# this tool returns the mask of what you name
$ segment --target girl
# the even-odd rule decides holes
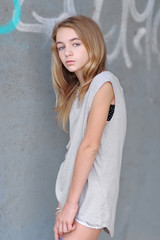
[[[85,16],[80,15],[70,17],[57,24],[53,29],[52,38],[52,63],[51,68],[54,88],[56,96],[56,106],[54,110],[58,112],[57,119],[59,124],[66,131],[65,127],[69,117],[69,130],[70,140],[66,147],[67,151],[64,162],[61,164],[57,178],[56,185],[56,195],[58,202],[58,206],[56,210],[56,221],[53,229],[55,240],[63,239],[64,240],[97,240],[102,229],[113,238],[116,208],[119,189],[120,172],[123,148],[126,132],[126,125],[127,123],[125,101],[122,88],[117,77],[110,72],[105,70],[106,60],[106,48],[103,36],[98,26],[93,20]]]

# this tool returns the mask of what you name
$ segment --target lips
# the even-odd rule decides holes
[[[75,63],[75,61],[71,60],[70,60],[66,61],[66,63],[67,65],[71,65]]]

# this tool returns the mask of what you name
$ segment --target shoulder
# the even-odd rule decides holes
[[[118,84],[118,80],[114,74],[109,71],[103,71],[95,76],[92,81],[89,87],[87,95],[88,96],[87,99],[88,108],[90,109],[93,102],[94,99],[95,101],[95,95],[97,99],[98,98],[101,98],[101,102],[105,97],[106,101],[110,101],[111,98],[113,101],[113,94],[115,98],[115,92],[117,88]],[[103,96],[100,95],[102,94]]]
[[[96,98],[98,97],[102,99],[105,96],[110,95],[110,97],[114,94],[113,85],[114,82],[116,77],[114,74],[109,71],[104,71],[100,73],[95,76],[92,81],[90,87],[90,89],[92,93],[95,92]]]
[[[114,92],[113,87],[111,82],[107,81],[108,82],[104,82],[97,91],[95,95],[93,100],[93,104],[91,105],[97,105],[97,108],[101,105],[107,106],[108,104],[109,106],[114,97]]]
[[[93,146],[99,146],[96,148],[99,148],[101,137],[104,129],[106,125],[108,113],[109,113],[109,108],[112,101],[114,97],[114,93],[113,88],[111,82],[105,80],[101,80],[103,78],[99,78],[98,74],[94,80],[95,81],[96,79],[96,86],[92,89],[90,89],[90,98],[91,96],[89,103],[90,105],[88,118],[87,123],[86,130],[84,138],[84,142]],[[103,74],[102,72],[100,75]]]
[[[95,76],[92,81],[90,85],[90,88],[93,90],[95,87],[96,89],[102,86],[103,84],[103,83],[107,82],[111,82],[112,84],[116,82],[117,80],[117,78],[112,72],[108,71],[104,71],[100,73]]]
[[[114,79],[117,77],[110,71],[102,71],[102,72],[96,75],[93,79],[93,80],[98,79],[104,79],[104,78],[108,80]]]

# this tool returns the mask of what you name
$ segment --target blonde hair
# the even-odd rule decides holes
[[[66,133],[66,125],[73,102],[76,96],[77,90],[79,90],[78,98],[80,103],[87,91],[93,78],[99,73],[105,70],[106,58],[106,48],[103,36],[99,27],[95,21],[88,17],[81,15],[77,15],[68,18],[56,24],[53,30],[52,35],[52,44],[51,48],[52,54],[52,59],[51,68],[53,85],[56,96],[56,104],[54,109],[57,113],[58,111],[57,118],[60,128],[61,126]],[[76,33],[84,45],[87,51],[89,56],[89,60],[83,69],[83,77],[85,82],[81,87],[79,81],[74,72],[70,72],[65,68],[60,59],[56,45],[56,34],[60,28],[72,28]]]

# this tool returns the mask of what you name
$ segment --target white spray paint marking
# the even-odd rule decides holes
[[[127,48],[127,41],[126,37],[127,33],[128,13],[129,7],[128,0],[123,0],[122,10],[122,14],[120,30],[119,37],[117,41],[117,43],[112,53],[110,54],[108,54],[108,60],[111,64],[114,60],[116,60],[119,55],[121,50],[122,50],[125,61],[127,67],[130,68],[132,67],[132,63],[130,58],[129,55]]]
[[[151,9],[153,4],[154,0],[148,0],[148,2],[146,8],[145,10],[144,8],[144,12],[140,13],[137,11],[135,4],[135,0],[130,0],[130,10],[133,17],[136,22],[141,22],[145,21],[148,16],[149,16],[150,12]]]
[[[134,36],[133,41],[133,45],[137,52],[141,55],[143,52],[142,45],[141,47],[140,41],[144,36],[145,38],[145,49],[147,64],[148,69],[150,69],[151,63],[151,45],[154,45],[153,49],[155,50],[155,52],[159,51],[155,49],[158,49],[157,44],[157,33],[158,25],[160,21],[159,18],[159,14],[157,14],[157,17],[154,23],[154,38],[152,38],[152,23],[153,11],[155,3],[155,0],[148,0],[148,1],[144,10],[141,14],[140,14],[136,8],[135,0],[122,0],[122,13],[120,30],[119,35],[116,46],[115,47],[112,53],[108,54],[108,59],[110,63],[114,62],[117,58],[122,50],[126,66],[131,69],[132,65],[132,64],[127,47],[127,39],[128,17],[130,12],[135,22],[141,23],[145,21],[146,21],[146,26],[142,28],[141,26],[137,31],[137,34]],[[114,33],[117,26],[114,26],[114,30],[113,28],[111,29],[110,34],[105,35],[105,39],[108,38],[108,41]],[[154,41],[154,43],[151,42]]]
[[[99,20],[101,11],[103,3],[104,0],[94,0],[94,12],[92,17],[94,21],[96,21],[98,24]]]
[[[140,46],[140,41],[142,38],[146,33],[146,29],[144,28],[139,28],[136,35],[133,40],[133,44],[138,53],[142,55],[143,51],[141,45]]]
[[[160,9],[159,9],[155,17],[153,24],[152,36],[153,40],[152,43],[152,48],[153,52],[157,54],[158,56],[158,61],[160,65],[160,53],[158,49],[158,40],[157,42],[158,36],[157,38],[158,32],[158,27],[160,24]]]
[[[111,38],[114,33],[115,33],[117,26],[118,25],[114,24],[107,34],[104,35],[104,37],[105,41]]]
[[[150,51],[151,53],[151,36],[152,20],[153,10],[155,2],[155,0],[148,0],[148,2],[145,9],[144,10],[141,14],[137,11],[135,4],[135,0],[130,0],[130,9],[133,19],[137,22],[142,22],[146,20],[146,25],[145,29],[146,29],[144,36],[145,36],[145,45],[147,64],[148,68],[150,68],[151,62]],[[141,53],[140,51],[139,53]]]
[[[140,56],[143,52],[145,50],[147,64],[148,70],[151,65],[151,49],[158,57],[158,62],[160,65],[160,53],[158,49],[158,28],[160,24],[160,8],[158,11],[154,20],[153,17],[153,11],[155,3],[155,0],[150,0],[146,1],[146,6],[144,10],[140,13],[136,7],[136,0],[122,0],[122,11],[120,27],[118,39],[116,44],[112,52],[107,55],[109,63],[113,63],[116,60],[121,52],[122,51],[125,63],[128,68],[132,68],[132,63],[127,46],[127,39],[128,19],[129,13],[130,13],[135,22],[139,23],[146,22],[145,27],[139,27],[136,34],[133,39],[133,46]],[[24,23],[20,21],[16,28],[20,31],[25,32],[44,33],[48,39],[50,39],[53,27],[57,22],[62,20],[72,15],[76,15],[74,0],[63,0],[63,11],[58,17],[50,18],[45,18],[39,15],[34,11],[32,11],[32,15],[38,23],[36,24],[32,24]],[[94,0],[93,5],[94,3],[94,11],[92,17],[96,22],[100,24],[100,17],[104,0]],[[117,25],[113,23],[113,25],[107,34],[104,34],[104,38],[106,42],[110,41],[110,40],[118,29]],[[145,49],[143,49],[141,43],[142,38],[145,38]],[[22,7],[24,0],[20,0],[21,7]],[[153,19],[153,27],[152,24],[152,18]]]
[[[27,24],[20,21],[17,27],[16,26],[17,30],[24,32],[45,33],[48,37],[51,37],[52,30],[55,24],[60,21],[72,15],[76,14],[75,8],[74,5],[74,0],[64,0],[64,10],[62,14],[60,14],[60,16],[53,18],[44,18],[40,16],[34,11],[32,11],[32,13],[33,17],[41,24]],[[20,3],[22,7],[22,5],[24,0],[21,0]]]
[[[64,0],[64,12],[67,13],[74,14],[72,15],[76,14],[75,5],[74,4],[74,0]]]

